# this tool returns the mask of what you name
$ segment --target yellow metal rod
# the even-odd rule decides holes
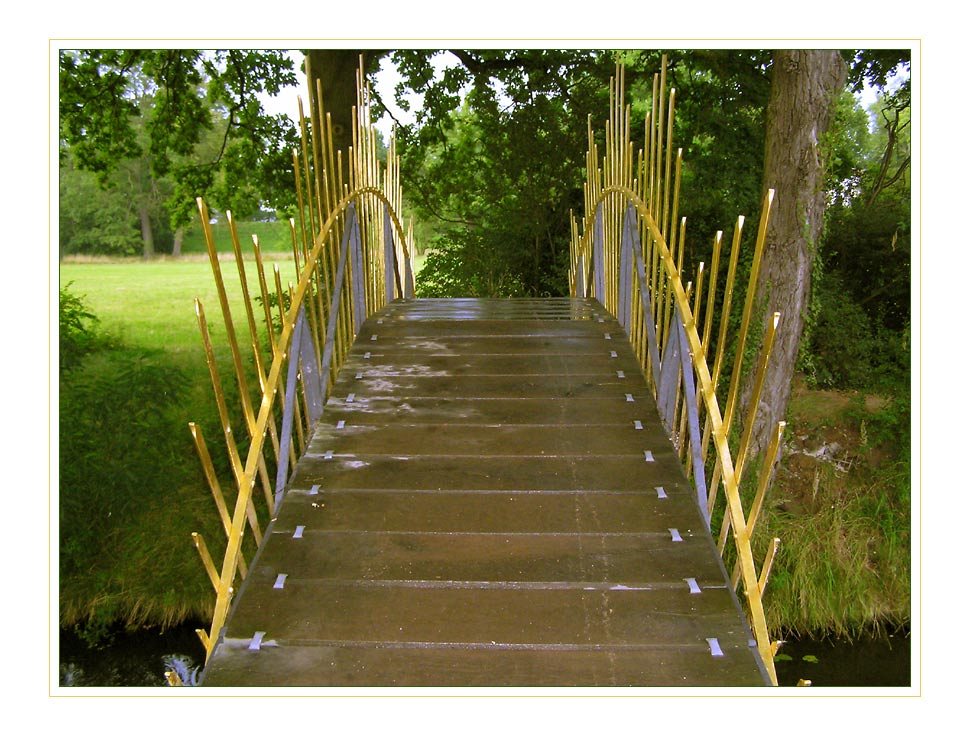
[[[198,551],[203,563],[203,565],[209,577],[215,591],[218,592],[219,588],[219,576],[212,558],[203,539],[202,535],[196,532],[192,532],[191,535],[195,546]]]

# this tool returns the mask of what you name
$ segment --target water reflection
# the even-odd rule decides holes
[[[176,679],[187,685],[194,685],[198,683],[204,658],[204,650],[194,630],[202,626],[196,624],[183,626],[161,632],[157,630],[130,632],[117,632],[99,648],[92,649],[71,631],[60,632],[59,687],[167,687]]]
[[[799,680],[809,680],[813,688],[834,686],[843,687],[911,687],[911,639],[906,631],[876,636],[865,636],[851,642],[837,639],[794,639],[786,642],[780,649],[775,665],[780,686],[796,686]]]

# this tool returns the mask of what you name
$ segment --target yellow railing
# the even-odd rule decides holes
[[[252,247],[257,282],[252,288],[234,220],[227,214],[248,340],[239,339],[205,203],[200,198],[198,205],[230,351],[235,390],[226,391],[202,303],[196,299],[196,310],[235,491],[232,513],[200,426],[189,425],[227,539],[221,566],[216,565],[201,534],[192,535],[216,595],[211,630],[198,632],[209,657],[219,638],[238,582],[244,579],[248,570],[243,548],[248,533],[257,547],[282,493],[288,473],[307,444],[328,392],[364,319],[392,299],[414,295],[410,263],[411,230],[405,235],[400,219],[401,197],[399,163],[392,137],[385,167],[378,162],[376,133],[370,124],[369,88],[360,69],[353,146],[346,152],[334,151],[331,118],[324,108],[320,86],[310,90],[311,120],[306,119],[300,102],[301,148],[293,153],[298,216],[290,221],[295,281],[284,286],[278,265],[269,274],[256,235]],[[246,426],[242,449],[233,428],[233,420]],[[230,396],[238,396],[238,406],[230,410]],[[261,309],[254,307],[254,293],[258,293]]]
[[[777,684],[773,658],[778,646],[769,639],[762,598],[779,540],[774,540],[759,571],[752,555],[751,540],[779,449],[785,422],[779,422],[763,462],[747,517],[741,500],[741,485],[755,414],[751,411],[733,453],[728,441],[738,409],[745,341],[754,310],[754,293],[774,193],[770,189],[765,195],[740,330],[735,337],[734,364],[723,415],[716,395],[726,352],[728,325],[744,217],[738,219],[731,251],[713,368],[709,366],[722,234],[715,237],[710,280],[704,289],[704,263],[698,268],[696,285],[681,281],[686,221],[678,218],[682,152],[672,148],[675,90],[666,91],[666,58],[661,73],[654,78],[651,110],[646,115],[644,143],[634,159],[630,107],[624,104],[624,72],[620,63],[611,85],[610,117],[605,130],[605,151],[601,158],[590,121],[583,227],[573,217],[572,230],[570,286],[572,295],[596,297],[622,323],[653,387],[662,418],[696,488],[699,504],[708,522],[720,516],[721,530],[713,530],[721,555],[728,553],[727,536],[734,538],[732,584],[742,583],[748,616],[761,657],[773,684]],[[750,406],[757,406],[779,315],[774,314],[767,325],[751,392]]]

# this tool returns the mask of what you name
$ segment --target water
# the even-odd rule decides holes
[[[184,681],[191,681],[193,674],[200,671],[205,658],[205,651],[194,629],[208,627],[198,624],[190,624],[162,631],[116,632],[111,642],[102,648],[91,649],[70,631],[60,631],[60,650],[59,683],[61,687],[168,687],[165,671],[177,671]]]
[[[195,628],[207,628],[199,624],[191,624],[160,632],[156,630],[116,634],[112,643],[100,649],[92,650],[70,632],[60,632],[60,686],[65,687],[77,686],[90,687],[164,687],[168,685],[165,675],[166,670],[178,670],[183,680],[188,681],[199,672],[204,661],[204,650],[195,632]],[[809,639],[789,640],[780,650],[781,657],[776,666],[780,686],[795,686],[799,680],[810,680],[813,687],[910,687],[911,640],[905,631],[890,636],[868,637],[851,642],[829,639],[814,641]]]
[[[867,636],[851,642],[835,639],[795,639],[787,641],[778,652],[782,657],[776,659],[776,671],[780,686],[796,686],[801,679],[810,681],[812,687],[911,687],[911,640],[906,630],[889,635]]]

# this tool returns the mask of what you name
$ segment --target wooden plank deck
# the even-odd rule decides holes
[[[554,300],[418,300],[393,303],[366,322],[336,384],[305,456],[300,460],[278,513],[238,595],[224,633],[205,668],[203,686],[748,686],[769,684],[749,630],[671,444],[664,433],[642,373],[621,327],[595,301]]]

